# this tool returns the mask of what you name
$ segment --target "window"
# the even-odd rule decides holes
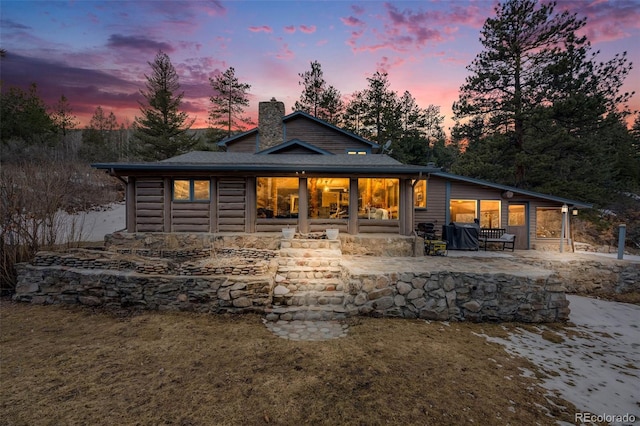
[[[210,180],[179,179],[173,180],[173,201],[210,201]]]
[[[525,219],[525,205],[518,204],[518,205],[514,204],[510,204],[508,208],[508,226],[526,226]]]
[[[330,218],[343,219],[348,217],[349,213],[349,178],[308,178],[308,192],[309,206],[308,217],[313,219],[318,218]]]
[[[415,184],[414,189],[414,208],[426,208],[426,202],[427,180],[420,180]]]
[[[347,154],[356,155],[366,155],[369,153],[365,150],[349,150],[348,149]]]
[[[455,222],[468,223],[472,223],[477,217],[477,200],[457,200],[455,199],[450,201],[450,221]]]
[[[299,178],[271,177],[263,177],[256,180],[256,196],[257,218],[285,218],[298,217],[299,205],[298,198]]]
[[[399,199],[399,179],[371,178],[358,179],[358,217],[364,219],[398,219]]]
[[[501,228],[501,216],[500,212],[501,202],[497,200],[480,200],[480,217],[479,219],[481,228]]]
[[[539,238],[560,238],[562,225],[562,215],[561,208],[539,207],[536,210],[536,236]]]

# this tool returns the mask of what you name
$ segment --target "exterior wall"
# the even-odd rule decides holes
[[[242,137],[237,139],[236,139],[231,143],[227,144],[226,151],[231,152],[237,152],[254,153],[258,151],[258,145],[259,137],[257,132],[252,132]]]
[[[137,179],[135,183],[135,223],[136,231],[141,232],[162,232],[164,229],[164,200],[165,192],[164,183],[161,178],[152,178],[148,179]]]
[[[286,121],[285,126],[285,141],[296,139],[309,143],[317,147],[336,154],[343,154],[350,150],[361,150],[365,149],[370,151],[370,145],[361,142],[354,138],[349,137],[345,134],[334,129],[319,124],[305,117],[301,116]]]
[[[247,207],[246,202],[246,180],[243,178],[221,178],[218,183],[218,206],[217,229],[220,232],[245,232]]]

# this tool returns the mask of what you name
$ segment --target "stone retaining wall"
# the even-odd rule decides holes
[[[640,290],[640,262],[621,261],[614,259],[595,259],[582,256],[568,260],[531,258],[523,257],[518,259],[518,261],[554,272],[568,293],[590,294],[607,293],[626,293]]]
[[[517,276],[501,273],[493,274],[481,274],[440,271],[432,272],[350,276],[348,283],[347,311],[352,315],[369,315],[383,317],[419,318],[431,320],[456,321],[516,321],[532,323],[566,321],[570,313],[563,286],[550,274],[545,277],[535,277]]]
[[[265,307],[271,303],[272,277],[268,275],[256,276],[205,276],[201,277],[150,275],[145,275],[130,271],[96,270],[71,268],[60,266],[41,267],[25,264],[18,264],[18,280],[14,301],[48,304],[59,303],[114,307],[135,307],[156,310],[179,310],[216,313],[230,313],[263,312]]]

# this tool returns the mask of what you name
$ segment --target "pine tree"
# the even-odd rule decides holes
[[[249,118],[240,116],[244,113],[245,108],[249,106],[248,92],[252,85],[241,83],[235,75],[235,70],[232,66],[224,72],[214,78],[210,78],[210,83],[214,93],[210,98],[213,105],[209,113],[209,119],[214,128],[222,127],[226,129],[226,137],[230,137],[233,131],[239,129],[241,123],[247,125],[252,124]]]
[[[298,84],[304,87],[299,100],[291,107],[295,111],[303,111],[333,124],[338,124],[341,120],[341,116],[344,106],[340,93],[335,87],[328,85],[324,79],[321,64],[317,61],[311,61],[311,70],[298,74],[301,79]]]
[[[481,128],[484,133],[469,143],[482,142],[493,135],[503,135],[492,141],[506,141],[500,161],[510,158],[510,163],[501,165],[511,170],[512,177],[502,182],[535,189],[540,180],[529,174],[531,167],[545,161],[562,161],[563,155],[539,152],[540,147],[555,148],[560,152],[566,148],[549,142],[553,135],[569,135],[575,143],[585,144],[590,143],[588,138],[579,138],[580,134],[587,135],[605,121],[606,115],[628,99],[631,94],[618,94],[629,68],[624,54],[606,63],[596,64],[595,55],[589,56],[590,46],[586,36],[578,37],[577,32],[584,27],[586,21],[569,12],[554,13],[555,3],[539,3],[534,0],[508,0],[496,6],[496,17],[487,19],[481,32],[481,39],[484,49],[467,68],[471,73],[461,88],[458,102],[454,103],[454,112],[457,120],[469,119],[474,123],[471,127],[466,124],[458,125],[457,132]],[[558,163],[542,163],[548,171],[555,167],[562,168]],[[592,147],[581,146],[584,155],[595,152]],[[465,157],[477,150],[470,144]],[[489,170],[495,164],[486,164]]]
[[[180,88],[178,76],[167,54],[159,52],[153,62],[148,62],[152,70],[151,75],[147,76],[146,90],[140,90],[146,102],[140,102],[141,117],[136,117],[133,126],[133,142],[137,145],[136,149],[139,156],[145,160],[161,160],[190,151],[198,142],[198,138],[189,131],[195,120],[190,120],[186,112],[179,110],[184,93],[178,93]]]
[[[112,111],[106,116],[101,106],[97,106],[88,126],[82,131],[82,140],[83,144],[80,150],[80,155],[85,159],[89,161],[113,161],[120,158],[118,145],[119,135],[119,128],[115,115]]]

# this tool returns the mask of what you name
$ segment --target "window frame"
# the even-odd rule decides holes
[[[211,179],[187,178],[172,178],[172,184],[171,188],[172,192],[172,202],[181,203],[206,203],[211,201]],[[175,186],[177,181],[185,181],[189,182],[189,199],[176,199],[176,188]],[[207,198],[196,198],[195,182],[207,182],[208,190],[208,194]]]

